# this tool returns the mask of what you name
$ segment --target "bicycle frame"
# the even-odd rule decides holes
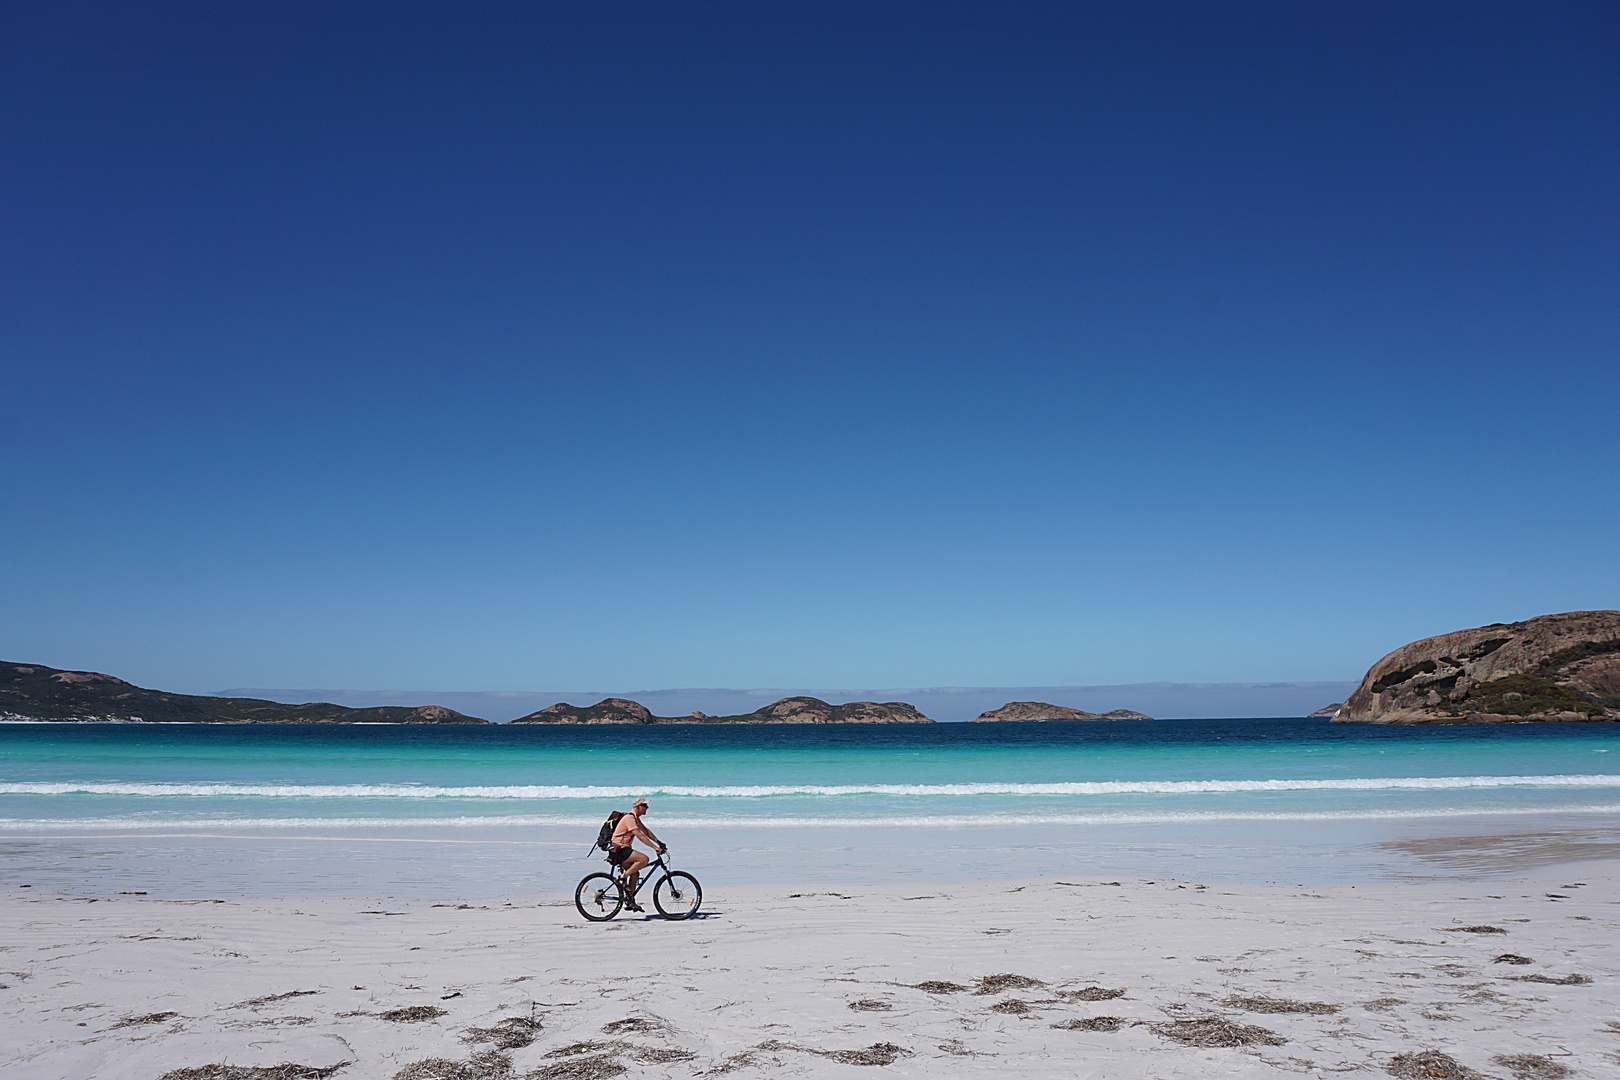
[[[613,865],[610,870],[611,875],[620,883],[621,891],[626,900],[634,900],[655,878],[655,869],[668,873],[671,868],[666,860],[667,852],[660,854],[652,861],[640,869],[638,883],[634,893],[623,889],[624,874],[621,865]]]

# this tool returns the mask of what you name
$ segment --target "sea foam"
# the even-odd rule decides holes
[[[0,795],[88,795],[197,798],[226,797],[341,799],[425,799],[614,800],[640,795],[705,799],[743,799],[782,796],[841,797],[849,796],[940,797],[1003,796],[1102,796],[1128,794],[1216,794],[1258,792],[1418,790],[1450,790],[1518,787],[1579,788],[1620,787],[1620,776],[1601,774],[1539,775],[1156,781],[1117,781],[1050,783],[1006,783],[688,786],[674,785],[589,785],[438,786],[405,784],[299,785],[188,783],[0,782]]]

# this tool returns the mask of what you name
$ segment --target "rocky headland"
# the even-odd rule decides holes
[[[411,724],[488,724],[487,720],[467,716],[441,706],[352,708],[324,702],[289,705],[266,700],[177,694],[142,688],[103,673],[56,669],[41,665],[0,662],[0,721],[99,722],[103,723],[318,724],[360,723]]]
[[[1092,713],[1077,709],[1040,702],[1010,702],[997,709],[981,713],[971,722],[1032,722],[1055,721],[1099,721],[1132,719],[1149,720],[1154,718],[1142,713],[1124,709],[1118,709],[1103,713]]]
[[[1335,716],[1333,721],[1390,724],[1435,724],[1620,721],[1620,610],[1557,613],[1518,622],[1458,631],[1410,643],[1376,662]]]
[[[1307,718],[1330,718],[1335,716],[1343,706],[1343,703],[1332,703],[1309,714]]]
[[[559,703],[512,721],[516,724],[819,724],[886,723],[931,723],[935,722],[905,702],[856,702],[834,705],[813,697],[802,696],[781,699],[751,713],[725,716],[711,716],[698,712],[679,717],[657,717],[639,703],[626,699],[608,698],[588,708]]]

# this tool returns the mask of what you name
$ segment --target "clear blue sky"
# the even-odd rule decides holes
[[[82,4],[8,3],[0,15],[0,583],[0,655],[195,691],[235,685],[498,689],[561,687],[1010,685],[1357,678],[1383,652],[1430,633],[1561,610],[1620,606],[1620,211],[1620,7],[1611,2],[1095,3]]]

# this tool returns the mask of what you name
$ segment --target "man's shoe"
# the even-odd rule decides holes
[[[643,913],[645,909],[633,901],[627,901],[626,906],[629,911],[637,913]]]

